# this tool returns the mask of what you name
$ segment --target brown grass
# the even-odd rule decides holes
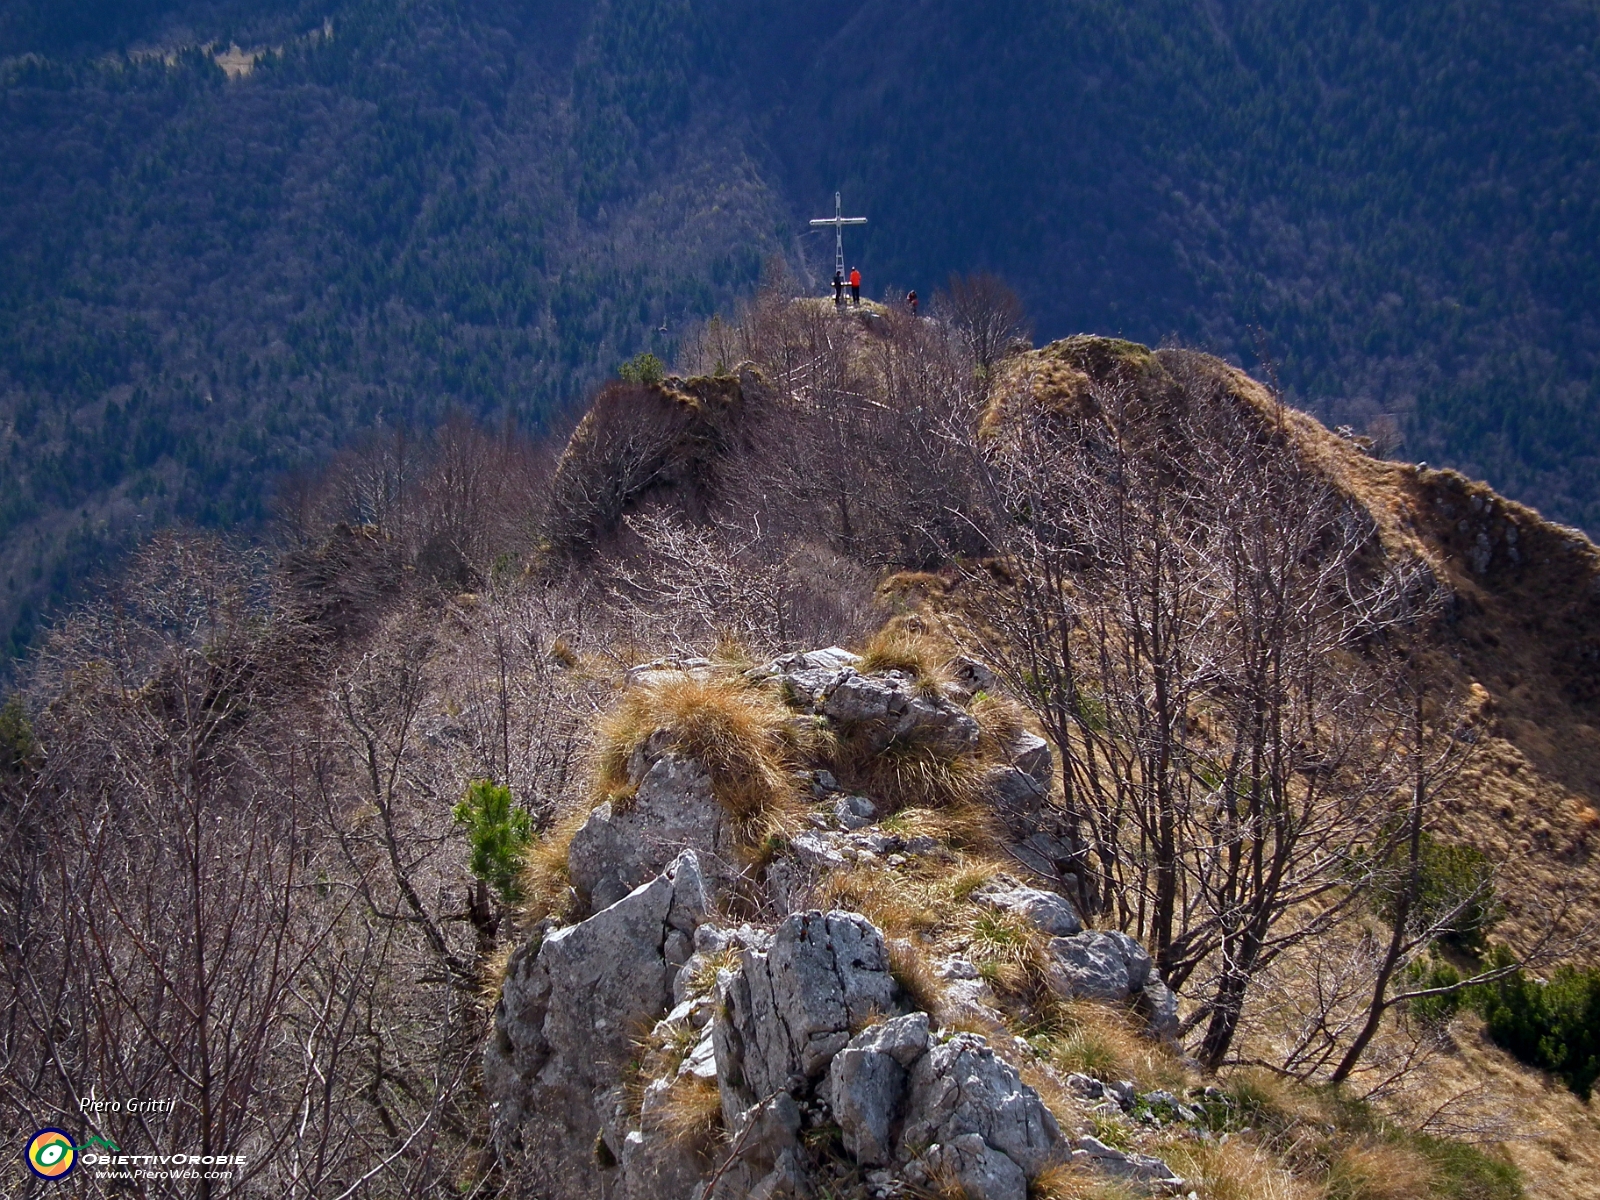
[[[918,744],[893,744],[880,751],[852,744],[848,738],[841,743],[835,770],[842,782],[871,797],[890,813],[913,807],[954,811],[983,809],[983,785],[989,770],[985,765],[967,757],[950,758],[929,746]]]
[[[909,941],[896,939],[889,942],[888,947],[891,975],[908,1001],[917,1009],[928,1013],[937,1021],[943,1008],[943,991],[941,983],[918,948]]]
[[[1133,1080],[1142,1091],[1159,1087],[1179,1093],[1191,1083],[1182,1063],[1167,1049],[1143,1036],[1135,1018],[1124,1009],[1084,1000],[1056,1001],[1048,1008],[1044,1042],[1051,1065],[1062,1074],[1077,1072],[1105,1080]]]
[[[948,681],[947,665],[952,657],[952,649],[947,642],[929,633],[920,619],[914,616],[903,616],[892,619],[870,637],[861,653],[862,661],[858,669],[864,673],[897,670],[915,677],[925,694],[936,695]]]
[[[1437,1174],[1432,1164],[1418,1152],[1406,1146],[1390,1142],[1364,1141],[1345,1148],[1332,1163],[1326,1182],[1327,1200],[1425,1200],[1434,1195]]]
[[[698,760],[709,771],[714,795],[739,824],[748,841],[757,841],[767,833],[791,827],[799,818],[802,808],[794,772],[808,751],[803,730],[775,695],[736,679],[704,680],[685,676],[656,686],[632,689],[601,725],[595,787],[596,800],[626,802],[634,785],[628,777],[629,761],[640,744],[660,731],[680,753]]]
[[[650,1115],[651,1124],[673,1142],[689,1145],[697,1149],[709,1149],[721,1130],[722,1114],[720,1096],[716,1081],[683,1074],[673,1081],[661,1103]]]
[[[817,901],[820,907],[857,912],[865,916],[889,938],[904,938],[928,933],[939,924],[939,916],[926,889],[913,878],[875,866],[833,871],[821,882]]]
[[[1028,1194],[1030,1200],[1134,1200],[1142,1194],[1096,1173],[1064,1164],[1046,1167],[1030,1184]]]
[[[966,919],[964,932],[967,940],[969,954],[985,981],[1002,997],[1035,997],[1047,990],[1045,937],[1029,922],[1018,913],[986,908],[978,908]]]
[[[1264,1149],[1246,1139],[1232,1138],[1225,1144],[1214,1141],[1176,1140],[1155,1148],[1173,1169],[1189,1181],[1206,1200],[1322,1200],[1324,1193],[1320,1185],[1294,1175]]]
[[[479,965],[476,998],[485,1009],[492,1010],[500,999],[510,958],[516,947],[516,941],[507,941],[485,956]]]
[[[985,692],[976,697],[968,707],[971,714],[978,722],[980,729],[979,756],[996,762],[1004,762],[1007,750],[1028,727],[1027,711],[1016,701],[1007,696]]]
[[[526,849],[518,883],[522,898],[519,913],[520,924],[527,929],[550,916],[564,924],[576,915],[577,897],[571,883],[568,861],[570,843],[589,815],[587,809],[578,809],[563,816]]]

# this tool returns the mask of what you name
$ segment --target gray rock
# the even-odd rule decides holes
[[[850,1029],[866,1021],[871,1014],[892,1012],[895,986],[888,972],[888,953],[881,934],[859,914],[813,911],[791,915],[781,923],[767,952],[746,951],[740,969],[732,975],[723,995],[723,1011],[713,1023],[719,1079],[727,1128],[734,1129],[745,1112],[764,1098],[795,1085],[803,1087],[822,1076],[834,1055],[850,1041]]]
[[[715,1053],[711,1028],[707,1027],[702,1037],[680,1066],[679,1075],[693,1075],[702,1079],[716,1079]]]
[[[594,913],[609,906],[658,873],[684,849],[694,850],[714,886],[719,886],[733,875],[733,827],[727,813],[712,795],[710,777],[699,762],[662,751],[656,757],[638,753],[629,774],[638,787],[627,804],[601,803],[573,837],[569,853],[569,869],[575,887]]]
[[[965,704],[980,693],[996,691],[998,684],[998,677],[992,669],[977,659],[962,655],[953,659],[947,667],[952,683],[952,694]]]
[[[797,1147],[787,1147],[778,1154],[772,1170],[745,1193],[749,1200],[809,1200],[814,1194],[804,1157]]]
[[[602,1190],[593,1146],[613,1115],[613,1094],[633,1053],[632,1038],[668,1010],[673,972],[664,949],[673,932],[690,934],[705,916],[707,896],[695,854],[686,851],[666,871],[584,922],[552,932],[539,943],[522,947],[511,956],[484,1059],[484,1089],[490,1101],[492,1137],[503,1155],[523,1155],[529,1176],[551,1200],[592,1196]],[[622,1152],[619,1136],[610,1148],[614,1156]]]
[[[667,657],[630,667],[627,671],[627,682],[629,686],[654,687],[674,681],[685,676],[700,679],[709,679],[715,670],[710,660],[702,657],[679,658]]]
[[[1103,936],[1115,942],[1128,968],[1129,986],[1131,990],[1138,990],[1144,987],[1152,973],[1152,960],[1145,948],[1133,937],[1121,931],[1106,931]]]
[[[847,796],[838,800],[834,807],[834,816],[845,829],[852,830],[860,829],[872,824],[878,817],[877,807],[866,796]]]
[[[695,929],[693,937],[694,952],[673,978],[673,1000],[679,1007],[693,1001],[698,1009],[700,1003],[709,1004],[708,994],[714,990],[715,981],[707,968],[713,959],[731,950],[752,949],[764,950],[771,944],[771,932],[746,924],[727,929],[708,922]]]
[[[1102,931],[1085,931],[1074,936],[1053,938],[1048,945],[1047,977],[1052,990],[1065,998],[1080,997],[1109,1002],[1126,1001],[1130,994],[1129,970],[1122,946]]]
[[[1028,775],[1045,795],[1050,794],[1054,781],[1054,760],[1050,743],[1038,735],[1024,730],[1007,748],[1007,755],[1012,765]]]
[[[894,1158],[894,1127],[900,1115],[906,1089],[907,1068],[926,1051],[929,1035],[928,1014],[917,1012],[868,1029],[854,1039],[834,1057],[828,1071],[824,1093],[843,1134],[844,1147],[864,1166],[888,1165]]]
[[[1030,774],[1016,766],[1001,767],[991,773],[985,783],[985,794],[989,804],[1013,834],[1021,836],[1030,832],[1037,816],[1045,804],[1048,793]]]
[[[789,844],[790,849],[803,865],[815,871],[827,871],[844,867],[847,861],[838,844],[828,834],[808,832],[793,837]]]
[[[1022,1175],[1030,1178],[1065,1155],[1065,1145],[1057,1123],[1034,1090],[1023,1083],[1014,1068],[997,1056],[980,1035],[962,1033],[931,1049],[912,1067],[906,1117],[900,1139],[902,1156],[912,1158],[924,1148],[974,1134],[1021,1169]]]
[[[1100,1173],[1119,1178],[1131,1179],[1171,1191],[1182,1191],[1189,1185],[1163,1161],[1150,1156],[1119,1151],[1092,1137],[1078,1138],[1071,1155],[1072,1162],[1083,1164]]]
[[[936,1177],[953,1178],[967,1200],[1027,1200],[1027,1175],[1009,1156],[995,1149],[977,1134],[965,1134],[931,1147],[922,1157],[928,1168]]]
[[[1010,887],[980,889],[973,898],[989,906],[1016,913],[1042,932],[1053,937],[1069,937],[1082,932],[1082,921],[1069,901],[1057,893],[1018,885]]]
[[[1070,883],[1077,852],[1070,839],[1041,830],[1037,830],[1028,834],[1014,849],[1016,856],[1033,871],[1047,878],[1056,877]]]
[[[694,1149],[653,1130],[632,1130],[625,1135],[619,1157],[622,1180],[621,1195],[628,1200],[690,1200],[699,1187],[704,1166]]]
[[[790,674],[797,671],[814,670],[837,672],[848,666],[853,667],[861,661],[860,657],[840,647],[835,646],[807,652],[796,652],[782,656],[756,669],[752,674],[766,676]]]
[[[936,972],[942,980],[973,980],[981,978],[977,967],[970,959],[954,956],[940,961],[936,966]]]
[[[1106,1093],[1105,1085],[1099,1080],[1080,1073],[1071,1073],[1066,1078],[1065,1083],[1068,1089],[1076,1095],[1088,1100],[1100,1100]]]
[[[897,739],[927,744],[951,754],[969,752],[977,746],[979,731],[976,720],[957,704],[942,696],[923,696],[913,678],[897,670],[862,676],[852,668],[843,669],[821,692],[820,711],[831,719],[857,727],[872,748],[881,749]]]
[[[1177,998],[1174,992],[1152,972],[1138,996],[1137,1006],[1152,1034],[1159,1040],[1169,1044],[1176,1044],[1180,1025]]]
[[[1002,1015],[998,1010],[998,999],[987,983],[980,978],[950,980],[943,986],[941,1015],[947,1018],[959,1018],[979,1023],[989,1023],[997,1026],[1003,1023]]]

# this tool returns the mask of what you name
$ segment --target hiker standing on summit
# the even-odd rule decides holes
[[[843,291],[845,280],[841,269],[836,269],[833,279],[834,295],[836,307],[843,307]]]
[[[852,305],[859,308],[860,294],[861,274],[857,268],[852,267],[849,278],[851,293]]]

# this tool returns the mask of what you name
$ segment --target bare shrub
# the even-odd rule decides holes
[[[937,314],[947,317],[957,331],[978,369],[987,374],[1002,357],[1013,351],[1015,343],[1027,340],[1030,331],[1020,298],[1001,279],[990,273],[978,273],[966,276],[951,275],[943,290],[935,294],[933,308]]]

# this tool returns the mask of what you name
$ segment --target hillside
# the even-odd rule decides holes
[[[13,1122],[108,1138],[134,1154],[201,1146],[246,1159],[230,1193],[514,1197],[799,1195],[1099,1200],[1191,1191],[1202,1200],[1496,1200],[1586,1194],[1596,1185],[1595,969],[1595,546],[1461,475],[1379,460],[1216,357],[1082,335],[980,364],[978,327],[768,291],[681,347],[678,373],[606,384],[571,434],[542,444],[456,419],[425,435],[377,432],[303,484],[284,543],[270,553],[199,535],[155,537],[104,595],[53,630],[21,691],[0,709],[0,965],[11,1032],[0,1044],[0,1102]],[[89,1090],[175,1096],[170,1116],[78,1109]],[[1529,1007],[1565,987],[1576,1011]],[[1505,1010],[1544,1039],[1518,1042]],[[206,1195],[170,1180],[153,1195]]]
[[[1018,288],[1044,340],[1086,329],[1201,347],[1264,374],[1265,354],[1293,403],[1434,464],[1457,467],[1561,522],[1597,528],[1595,404],[1595,11],[1568,1],[1528,14],[1513,5],[1180,3],[983,5],[845,0],[784,11],[739,0],[610,0],[558,5],[150,0],[134,5],[0,3],[0,155],[14,167],[0,183],[0,420],[8,469],[0,486],[0,617],[21,647],[44,609],[114,551],[175,520],[227,528],[263,520],[278,471],[318,461],[372,423],[430,423],[453,408],[537,430],[641,348],[670,356],[687,326],[753,289],[765,257],[782,253],[802,280],[815,280],[830,248],[804,228],[838,189],[872,222],[850,242],[873,295],[931,292],[950,273],[992,268]]]

